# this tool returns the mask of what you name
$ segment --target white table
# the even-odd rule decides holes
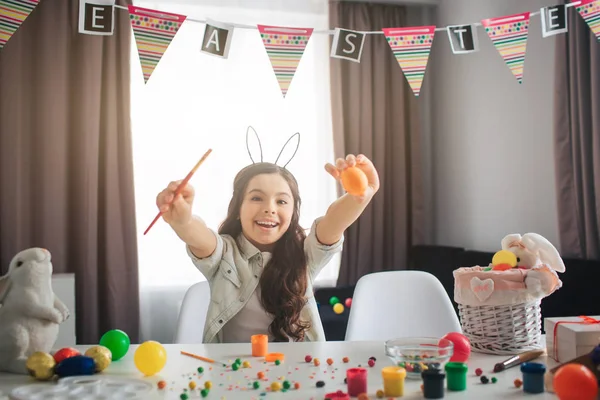
[[[214,385],[206,399],[278,399],[295,400],[324,399],[324,394],[341,390],[348,391],[344,381],[346,369],[360,364],[368,369],[368,395],[374,400],[376,391],[383,388],[380,368],[394,364],[385,355],[383,342],[323,342],[319,343],[269,343],[269,352],[280,352],[285,354],[285,362],[278,366],[271,363],[265,365],[260,358],[251,358],[251,344],[209,345],[164,345],[168,354],[168,360],[164,369],[156,376],[144,378],[136,369],[133,360],[133,355],[137,346],[132,346],[124,358],[113,363],[100,375],[134,378],[139,378],[152,383],[154,387],[151,395],[146,399],[178,399],[192,376],[200,389],[207,379]],[[522,377],[518,366],[497,374],[492,374],[491,370],[496,363],[505,360],[508,356],[496,356],[473,353],[470,359],[466,392],[446,392],[445,399],[506,399],[526,397],[537,399],[556,399],[556,395],[549,393],[530,395],[514,387],[513,380]],[[180,354],[181,350],[218,360],[234,360],[238,358],[250,361],[252,367],[228,372],[220,365],[215,364],[210,372],[210,364]],[[32,377],[0,373],[0,392],[4,392],[4,397],[0,394],[0,400],[6,400],[8,395],[14,388],[32,383]],[[268,392],[264,397],[260,396],[274,379],[284,377],[291,382],[300,382],[300,389],[284,392]],[[421,399],[420,380],[406,380],[405,385],[404,399]],[[258,371],[264,371],[268,380],[261,382],[261,390],[227,390],[231,385],[246,388],[254,381]],[[487,377],[497,376],[498,383],[482,384],[474,372],[476,368],[482,368]],[[303,361],[307,354],[320,359],[322,365],[318,367]],[[545,363],[549,369],[557,364],[551,359],[544,356],[535,361]],[[167,389],[158,390],[155,384],[161,380],[167,381]],[[199,366],[205,367],[205,372],[201,378],[193,375]],[[367,364],[370,356],[376,357],[377,361],[375,367],[369,368]],[[190,393],[190,399],[200,398],[199,389]],[[319,379],[326,383],[325,387],[316,389],[316,383]],[[336,361],[329,367],[326,362],[327,357]],[[82,352],[91,346],[76,346]],[[346,356],[351,360],[346,364],[341,361]],[[314,378],[309,377],[314,372]]]

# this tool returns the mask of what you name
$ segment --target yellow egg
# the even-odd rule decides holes
[[[343,313],[344,309],[344,306],[340,303],[336,303],[333,307],[333,311],[337,314],[339,314]]]
[[[512,267],[515,267],[517,264],[517,258],[515,254],[509,251],[505,250],[501,250],[497,252],[493,255],[492,262],[494,266],[502,264],[508,264]]]
[[[84,355],[93,358],[96,366],[96,372],[101,372],[109,366],[112,360],[112,355],[111,351],[107,348],[103,346],[93,346],[86,351]]]
[[[56,365],[56,362],[53,356],[47,353],[43,352],[35,352],[27,359],[26,363],[26,367],[28,371],[31,376],[38,380],[49,380],[55,376],[54,369]]]

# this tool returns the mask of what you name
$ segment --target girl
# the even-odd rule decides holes
[[[211,295],[203,337],[203,343],[232,343],[249,342],[252,334],[268,334],[271,341],[325,341],[325,336],[314,298],[312,284],[314,279],[335,253],[341,251],[344,231],[358,218],[379,188],[379,177],[371,161],[363,155],[349,155],[344,159],[338,159],[335,166],[327,164],[325,170],[339,181],[342,170],[355,165],[365,172],[369,184],[363,196],[353,196],[347,193],[331,204],[325,216],[315,219],[308,237],[299,225],[299,212],[301,203],[296,180],[288,170],[272,163],[257,163],[247,166],[238,173],[234,181],[234,189],[227,216],[216,234],[198,217],[191,214],[195,190],[189,184],[169,206],[179,182],[173,182],[157,196],[157,205],[163,214],[163,218],[186,244],[187,252],[193,262],[210,283]]]

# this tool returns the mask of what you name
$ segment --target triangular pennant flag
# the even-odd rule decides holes
[[[582,0],[576,8],[581,16],[589,26],[592,31],[598,40],[600,41],[600,0]]]
[[[0,0],[0,50],[2,50],[5,45],[16,31],[39,3],[40,0]]]
[[[415,96],[419,96],[430,52],[435,32],[435,26],[422,26],[420,27],[394,28],[384,28],[383,31],[388,43],[392,50]]]
[[[261,25],[257,25],[267,53],[269,57],[284,98],[285,97],[305,49],[313,32],[313,28],[293,28]]]
[[[129,6],[130,19],[136,41],[145,83],[147,82],[171,42],[186,18],[186,16],[148,9],[130,5]]]
[[[520,85],[522,83],[526,46],[530,16],[529,12],[483,20],[482,23],[488,35],[496,48],[517,80]]]

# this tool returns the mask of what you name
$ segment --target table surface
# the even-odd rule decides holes
[[[195,381],[198,387],[202,388],[205,381],[210,380],[213,385],[207,399],[260,399],[264,398],[294,400],[324,399],[325,394],[339,390],[348,391],[344,381],[346,369],[360,365],[368,369],[368,395],[374,400],[376,391],[384,388],[380,369],[394,363],[385,355],[384,344],[380,342],[316,342],[312,343],[269,343],[269,352],[280,352],[285,354],[285,361],[278,366],[273,363],[265,363],[263,359],[251,357],[251,344],[197,344],[191,345],[169,344],[164,345],[167,352],[167,363],[160,373],[151,377],[145,377],[136,369],[133,359],[136,346],[132,345],[124,358],[114,362],[103,372],[94,376],[99,377],[134,378],[153,384],[151,394],[143,397],[147,399],[178,399],[191,380]],[[496,374],[492,373],[493,365],[510,357],[483,354],[473,352],[470,357],[466,391],[460,392],[445,391],[445,399],[501,399],[519,398],[525,396],[537,399],[557,399],[553,393],[530,395],[516,388],[513,383],[516,378],[523,378],[518,366]],[[15,388],[30,384],[51,386],[57,383],[40,383],[27,376],[0,373],[0,400],[6,400]],[[237,358],[251,362],[251,367],[234,371],[219,364],[211,364],[180,354],[181,350],[221,361],[231,362]],[[403,399],[423,399],[420,387],[422,381],[406,379]],[[267,389],[272,382],[281,378],[301,384],[300,388],[282,392],[271,392]],[[487,377],[497,377],[497,383],[482,384],[475,374],[476,368],[481,368]],[[265,372],[265,380],[261,382],[261,388],[257,390],[251,388],[259,371]],[[557,364],[545,355],[536,360],[551,368]],[[322,363],[319,367],[304,361],[306,355],[319,358]],[[187,391],[190,399],[201,398],[199,389]],[[159,391],[157,384],[161,379],[167,383],[167,387]],[[376,365],[371,368],[367,365],[370,357],[376,357]],[[321,380],[325,382],[324,388],[316,388],[316,382]],[[82,353],[91,346],[76,346]],[[325,361],[331,357],[335,362],[330,367]],[[206,370],[201,376],[196,369],[201,366]],[[344,357],[350,358],[348,363],[341,362]]]

